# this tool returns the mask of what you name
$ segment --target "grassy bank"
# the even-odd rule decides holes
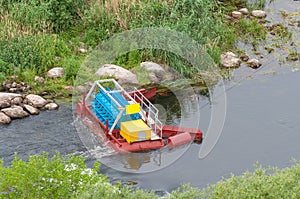
[[[89,52],[102,42],[116,33],[137,28],[148,27],[161,27],[183,32],[204,46],[207,51],[216,63],[220,64],[220,55],[223,51],[234,49],[234,42],[243,37],[259,39],[265,37],[264,29],[259,25],[258,20],[245,18],[241,20],[227,20],[225,16],[238,6],[247,6],[243,0],[234,5],[231,1],[201,0],[190,1],[186,0],[160,0],[156,1],[148,0],[143,1],[139,0],[100,0],[81,0],[74,2],[70,0],[12,0],[6,1],[0,0],[0,84],[12,75],[18,75],[17,81],[24,81],[31,84],[33,91],[39,93],[46,90],[51,93],[68,92],[63,88],[67,85],[72,85],[81,64],[88,53],[83,53],[79,50],[83,48]],[[130,52],[118,58],[115,63],[129,69],[133,68],[143,61],[152,61],[169,65],[187,77],[191,78],[195,77],[193,69],[185,60],[171,53],[155,49],[143,49]],[[46,71],[54,67],[63,67],[66,71],[63,79],[56,81],[47,78],[43,84],[34,84],[34,75],[45,77]]]
[[[94,199],[103,198],[107,199],[128,198],[150,199],[160,198],[151,191],[135,189],[128,186],[116,185],[110,184],[107,178],[101,174],[98,174],[100,164],[96,163],[92,169],[86,167],[84,157],[76,156],[63,157],[57,154],[50,158],[47,154],[29,156],[28,161],[23,161],[17,157],[13,160],[12,165],[6,168],[0,160],[0,198],[40,198],[84,198]],[[300,198],[300,163],[296,161],[291,168],[287,168],[280,170],[276,168],[263,168],[260,166],[255,166],[254,172],[246,172],[240,176],[233,176],[201,190],[185,185],[178,189],[173,191],[167,198],[173,199],[189,198],[187,199],[198,198],[288,198]]]

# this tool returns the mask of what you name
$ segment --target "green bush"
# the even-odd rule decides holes
[[[64,68],[65,70],[65,80],[74,80],[80,67],[81,62],[80,61],[78,57],[72,56],[73,57],[68,57],[62,60],[60,64],[60,66]]]
[[[298,161],[297,163],[290,168],[286,168],[280,171],[279,169],[270,167],[266,169],[260,166],[256,166],[254,172],[246,172],[240,176],[236,176],[232,175],[229,179],[225,179],[210,187],[206,189],[203,195],[203,199],[207,197],[212,199],[227,198],[271,198],[269,199],[277,198],[296,199],[300,198],[300,165]]]
[[[3,161],[0,161],[0,198],[26,198],[30,199],[39,198],[69,198],[81,192],[90,184],[105,182],[106,178],[102,175],[96,173],[99,169],[99,164],[95,164],[95,168],[91,169],[87,168],[82,157],[69,155],[71,156],[64,158],[57,153],[51,159],[45,153],[41,155],[33,155],[28,157],[28,163],[22,160],[16,156],[10,167],[3,167]]]

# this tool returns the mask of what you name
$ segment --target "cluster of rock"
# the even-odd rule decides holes
[[[29,85],[24,82],[17,82],[16,80],[18,76],[14,75],[9,79],[7,79],[3,85],[4,86],[0,86],[0,92],[19,93],[27,93],[31,89],[30,85]],[[46,77],[49,78],[62,78],[64,75],[64,69],[60,67],[56,67],[51,69],[46,73]],[[35,76],[34,79],[35,82],[39,83],[43,83],[45,80],[45,78],[37,76]]]
[[[239,67],[243,60],[244,61],[245,61],[249,67],[256,69],[260,67],[262,65],[260,61],[256,59],[252,58],[251,59],[247,56],[243,56],[239,57],[235,54],[231,52],[226,52],[221,54],[221,63],[223,67],[228,68],[235,68]]]
[[[249,15],[250,13],[248,9],[247,8],[243,8],[237,11],[233,11],[231,14],[232,14],[232,18],[237,19],[241,19],[243,15]],[[261,10],[253,10],[251,13],[252,16],[254,17],[261,18],[265,18],[266,16],[266,12]]]
[[[23,93],[28,92],[31,88],[30,86],[23,82],[17,83],[16,81],[9,80],[5,81],[5,82],[3,86],[2,85],[0,91],[4,91],[12,93]]]
[[[59,106],[55,103],[50,100],[45,99],[40,96],[31,94],[25,96],[25,95],[18,94],[14,93],[8,93],[0,92],[0,125],[3,124],[8,124],[10,123],[12,119],[17,119],[26,117],[30,115],[35,115],[39,114],[40,110],[53,110],[58,109]]]

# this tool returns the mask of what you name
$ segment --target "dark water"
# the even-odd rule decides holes
[[[19,120],[12,121],[12,124],[5,126],[0,126],[0,158],[4,158],[6,165],[9,164],[14,157],[14,152],[18,152],[19,156],[25,158],[29,154],[38,154],[44,151],[48,151],[50,155],[57,151],[61,152],[63,154],[73,153],[77,151],[84,151],[85,149],[80,142],[74,126],[72,126],[73,119],[70,105],[64,105],[62,104],[58,111],[48,111],[42,112],[37,116],[32,116]]]
[[[252,170],[254,164],[258,162],[265,166],[269,165],[283,168],[291,165],[291,158],[300,159],[300,86],[299,62],[283,62],[276,54],[283,55],[287,53],[276,49],[274,54],[269,55],[265,52],[263,62],[263,68],[256,71],[244,65],[233,73],[233,78],[226,83],[227,108],[225,124],[220,139],[210,154],[204,159],[198,159],[199,150],[202,145],[193,144],[189,146],[184,146],[174,150],[164,149],[155,152],[122,156],[114,155],[100,144],[100,149],[93,152],[100,155],[100,159],[105,164],[101,167],[101,172],[109,176],[112,181],[135,181],[140,188],[170,191],[185,183],[202,188],[208,184],[215,183],[223,177],[228,177],[232,173],[237,175],[247,170]],[[23,159],[29,154],[36,154],[46,151],[51,154],[58,149],[63,155],[71,153],[83,154],[87,157],[90,157],[75,128],[71,106],[62,104],[58,111],[44,112],[37,116],[33,116],[20,120],[16,120],[7,126],[0,126],[0,158],[4,159],[5,165],[9,165],[16,151]],[[211,107],[208,100],[205,96],[190,97],[184,107],[185,118],[181,118],[180,112],[173,96],[157,99],[156,103],[161,104],[161,112],[166,112],[161,119],[167,123],[178,124],[184,120],[194,123],[196,118],[195,103],[201,107],[200,116],[200,128],[206,133],[210,119]],[[299,2],[279,0],[266,5],[269,11],[268,20],[280,20],[279,10],[288,10],[292,12],[299,12]],[[299,33],[293,28],[294,34],[293,39],[296,44],[296,49],[299,49]],[[106,164],[119,170],[112,169],[105,165]],[[92,164],[93,158],[87,164]]]

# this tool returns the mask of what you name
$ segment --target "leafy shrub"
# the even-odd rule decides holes
[[[97,173],[100,164],[95,164],[95,168],[91,169],[87,168],[82,157],[69,155],[71,156],[64,158],[57,153],[53,157],[49,159],[48,155],[44,153],[41,155],[33,155],[28,157],[28,162],[23,161],[16,156],[12,163],[12,165],[8,167],[3,167],[3,162],[0,161],[0,198],[69,198],[82,191],[90,184],[100,183],[106,181],[105,177]]]
[[[60,65],[65,69],[65,79],[68,80],[74,80],[76,76],[80,66],[80,61],[74,56],[70,57],[68,57],[62,60]]]
[[[240,176],[236,176],[232,175],[229,179],[225,179],[221,181],[216,184],[211,186],[205,190],[203,198],[210,198],[214,199],[221,198],[281,198],[288,198],[290,199],[295,198],[300,198],[300,165],[298,161],[295,165],[290,168],[286,168],[280,171],[279,169],[270,167],[266,169],[260,166],[256,165],[254,172],[246,172]]]

